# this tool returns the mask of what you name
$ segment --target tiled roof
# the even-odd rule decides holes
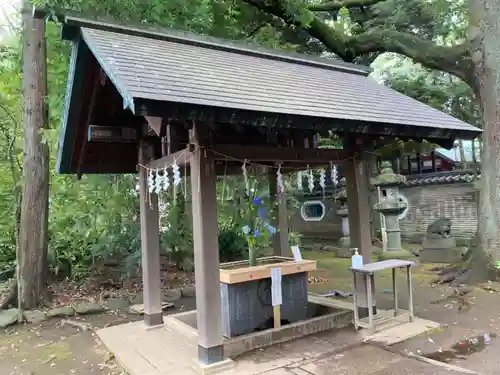
[[[462,182],[469,183],[474,181],[480,178],[480,175],[472,172],[465,172],[461,173],[454,173],[437,175],[425,176],[407,176],[407,180],[406,185],[409,186],[425,185],[432,184],[441,184],[458,183]]]
[[[406,126],[410,125],[432,129],[452,129],[475,132],[479,129],[378,83],[353,69],[349,70],[327,60],[321,64],[316,62],[306,63],[290,57],[287,62],[279,55],[249,55],[238,49],[215,49],[208,45],[192,45],[177,41],[168,41],[82,27],[82,36],[109,76],[115,78],[115,84],[128,94],[132,106],[135,98],[169,102],[176,102],[255,111],[372,122]]]
[[[472,183],[480,178],[480,174],[477,174],[472,171],[468,171],[458,172],[454,171],[452,172],[439,172],[431,174],[406,176],[406,183],[402,186],[410,187],[414,186],[443,184],[460,183]],[[319,175],[314,175],[315,185],[313,192],[311,194],[307,189],[307,182],[305,178],[303,184],[304,189],[301,193],[297,192],[297,194],[309,197],[322,196],[323,192],[318,182],[319,180]],[[345,178],[341,178],[338,186],[336,190],[329,179],[326,180],[325,192],[330,196],[337,194],[345,187]]]
[[[63,21],[68,27],[76,28],[77,32],[73,32],[71,38],[81,36],[123,97],[125,105],[134,112],[136,102],[146,100],[158,102],[196,105],[208,107],[324,119],[336,124],[342,120],[351,121],[345,131],[364,133],[363,128],[370,124],[376,124],[381,128],[378,134],[403,135],[412,132],[428,138],[448,139],[460,136],[466,139],[475,137],[480,133],[479,129],[376,82],[367,76],[369,72],[366,68],[329,59],[262,49],[218,39],[201,37],[193,34],[133,27],[66,16]]]

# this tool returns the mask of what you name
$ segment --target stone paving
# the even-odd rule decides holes
[[[460,373],[409,358],[362,342],[362,336],[349,328],[338,331],[329,331],[248,353],[235,359],[233,367],[220,373],[224,375],[320,375],[341,374],[352,375],[362,374],[371,375],[394,374],[456,374]],[[112,327],[98,331],[98,335],[108,348],[114,352],[117,358],[129,375],[195,375],[196,352],[196,341],[182,335],[166,326],[146,331],[141,321]]]

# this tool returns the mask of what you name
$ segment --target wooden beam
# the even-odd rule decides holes
[[[192,198],[193,238],[196,290],[197,325],[198,337],[198,355],[200,363],[207,365],[224,360],[223,348],[221,300],[219,266],[219,255],[217,211],[216,177],[214,161],[202,148],[198,147],[193,152],[194,156],[190,159],[191,173],[191,192]],[[190,134],[190,139],[193,144],[200,144],[204,141],[197,132],[198,128],[194,126]]]
[[[147,179],[147,171],[143,168],[139,168],[140,202],[141,245],[141,252],[142,256],[141,260],[143,284],[144,308],[144,321],[147,326],[157,326],[163,323],[161,286],[159,261],[160,259],[158,198],[156,194],[148,194]],[[142,140],[139,145],[139,152],[138,159],[140,163],[146,163],[149,156],[149,145]]]
[[[159,137],[160,133],[162,124],[162,119],[161,117],[145,116],[144,116],[150,128],[153,129],[157,136],[158,135]]]
[[[226,158],[259,162],[273,161],[282,162],[308,164],[324,164],[334,160],[336,162],[348,159],[352,155],[345,151],[337,149],[324,149],[302,148],[268,146],[246,145],[214,145],[209,149],[213,154],[214,160],[225,160]]]
[[[417,168],[418,174],[422,174],[422,161],[421,154],[419,153],[416,154],[417,164]]]
[[[97,68],[94,67],[93,75],[95,74],[91,88],[91,95],[88,104],[88,109],[87,116],[85,121],[84,126],[83,140],[80,148],[80,152],[78,160],[77,169],[77,173],[78,179],[81,179],[82,174],[81,172],[82,166],[85,161],[86,151],[88,143],[88,130],[95,113],[97,99],[96,99],[100,89],[99,81],[100,77],[99,71],[96,72]]]
[[[171,154],[165,156],[159,159],[153,160],[148,163],[147,167],[153,169],[162,169],[167,166],[172,165],[175,161],[179,167],[189,163],[193,155],[192,149],[188,147],[178,151]]]
[[[290,255],[290,251],[288,250],[289,234],[288,220],[287,203],[287,198],[284,192],[278,196],[277,191],[277,179],[275,170],[268,173],[269,188],[272,217],[272,224],[280,230],[272,236],[273,250],[273,255],[285,257]]]

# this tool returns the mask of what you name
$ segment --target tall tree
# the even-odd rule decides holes
[[[168,2],[156,0],[143,3],[132,0],[99,1],[89,0],[70,5],[72,9],[86,12],[91,11],[106,15],[110,15],[123,21],[137,21],[184,28],[194,31],[237,39],[250,37],[269,46],[275,45],[265,41],[268,29],[279,30],[284,39],[292,40],[292,48],[311,53],[310,45],[315,52],[326,51],[340,59],[349,62],[368,64],[381,54],[390,52],[406,56],[429,69],[445,72],[460,78],[471,87],[481,104],[484,129],[484,147],[482,179],[481,207],[477,241],[479,251],[475,252],[479,270],[486,270],[485,263],[490,258],[500,262],[500,169],[493,167],[500,153],[500,142],[493,141],[500,130],[500,116],[497,72],[500,61],[494,40],[499,38],[500,30],[498,26],[498,0],[325,0],[215,0],[208,2],[189,0]],[[70,4],[65,0],[36,0],[44,5],[51,7],[64,8]],[[477,272],[475,276],[479,278],[487,276],[484,272]],[[281,49],[287,46],[280,43]]]
[[[473,75],[469,83],[474,90],[481,106],[484,125],[482,159],[482,175],[481,179],[478,217],[479,221],[477,241],[480,248],[490,250],[495,262],[500,262],[500,169],[498,165],[500,158],[500,0],[469,0],[469,32],[470,54],[472,63]]]
[[[49,148],[42,135],[47,123],[47,110],[45,99],[47,90],[46,65],[45,21],[33,19],[30,1],[26,0],[23,7],[23,84],[24,106],[23,119],[24,129],[23,168],[23,179],[18,258],[18,303],[20,308],[27,309],[36,307],[39,303],[45,287],[48,235],[49,156]]]
[[[482,109],[482,120],[484,128],[479,219],[476,246],[473,252],[471,272],[467,274],[470,281],[487,277],[487,263],[491,260],[500,262],[500,169],[496,166],[500,158],[500,82],[500,0],[459,0],[454,2],[438,0],[431,2],[420,0],[337,0],[315,3],[298,0],[243,0],[259,9],[305,30],[339,58],[348,62],[359,62],[386,52],[392,52],[406,56],[427,68],[445,72],[460,78],[472,88]],[[335,27],[338,20],[348,21],[349,27]],[[469,26],[466,34],[467,22]]]

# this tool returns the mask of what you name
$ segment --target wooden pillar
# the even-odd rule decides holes
[[[432,150],[431,153],[432,170],[434,172],[438,171],[437,170],[436,163],[436,157],[435,150]]]
[[[268,174],[269,186],[269,190],[271,206],[273,210],[272,215],[272,225],[276,227],[279,231],[272,237],[273,243],[273,256],[286,256],[289,254],[288,247],[288,239],[289,235],[288,224],[287,199],[284,193],[278,198],[277,195],[277,186],[276,173],[271,172]]]
[[[216,204],[216,178],[215,165],[209,154],[200,148],[196,148],[190,164],[192,199],[193,233],[195,273],[197,318],[198,342],[198,355],[200,363],[206,365],[224,360],[221,315],[221,305],[220,288],[218,232]],[[190,142],[200,145],[195,126],[191,131]]]
[[[422,174],[422,160],[420,152],[419,154],[418,152],[416,156],[417,164],[417,168],[418,174]]]
[[[351,246],[359,249],[359,253],[363,256],[363,263],[366,264],[372,262],[372,249],[370,223],[370,217],[368,175],[368,166],[366,160],[356,159],[348,161],[345,165],[346,189],[349,221]],[[368,316],[368,304],[363,276],[357,275],[356,290],[356,296],[358,313],[361,319]],[[372,306],[374,314],[376,313],[376,301],[373,297]],[[374,279],[372,279],[372,288],[373,296],[375,291]]]
[[[148,194],[147,173],[146,169],[140,167],[139,175],[140,195],[140,213],[141,235],[142,268],[143,288],[144,310],[144,321],[147,326],[154,326],[163,324],[161,301],[161,289],[159,253],[159,227],[158,200],[156,194]],[[146,165],[150,158],[148,154],[149,148],[146,142],[141,141],[139,147],[139,164]]]
[[[408,171],[408,175],[411,175],[412,173],[412,161],[411,156],[407,156]]]
[[[351,243],[353,246],[358,248],[365,264],[371,262],[372,254],[372,249],[370,225],[369,190],[368,184],[367,171],[366,162],[362,160],[348,161],[345,165],[346,189],[349,220]]]

